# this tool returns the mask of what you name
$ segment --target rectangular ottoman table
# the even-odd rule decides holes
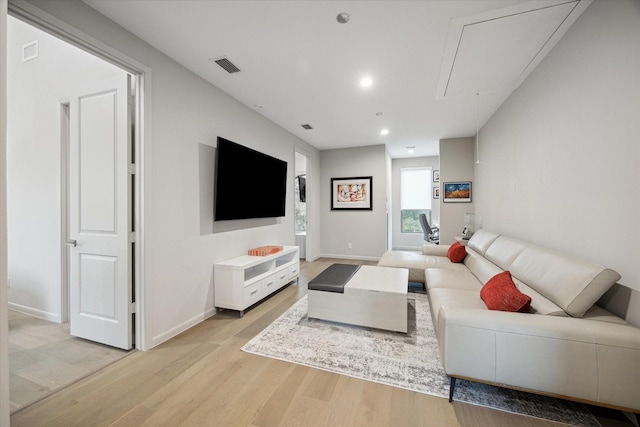
[[[407,333],[407,303],[408,269],[404,268],[371,266],[367,265],[359,266],[351,266],[343,264],[334,264],[321,273],[317,278],[309,282],[308,301],[308,318],[313,318]]]

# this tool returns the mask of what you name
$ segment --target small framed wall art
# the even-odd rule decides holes
[[[331,178],[331,210],[372,210],[372,176],[366,177]]]
[[[439,199],[440,197],[440,190],[439,186],[434,186],[433,189],[433,199]]]
[[[439,170],[433,170],[433,182],[440,182],[440,174]]]
[[[471,202],[471,190],[472,186],[470,181],[463,182],[445,182],[443,185],[443,191],[444,195],[443,202],[448,203],[467,203]]]

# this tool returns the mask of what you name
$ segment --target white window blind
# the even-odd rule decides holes
[[[431,209],[431,168],[421,167],[417,168],[401,168],[400,172],[401,184],[400,182],[401,192],[401,210],[420,210]]]

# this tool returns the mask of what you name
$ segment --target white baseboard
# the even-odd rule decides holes
[[[335,258],[340,259],[359,260],[374,261],[378,261],[380,257],[355,256],[350,256],[342,254],[321,254],[315,259],[322,258]]]
[[[151,341],[151,345],[148,349],[155,347],[160,344],[174,337],[196,325],[216,314],[217,312],[215,308],[211,308],[205,312],[195,316],[179,325],[167,331],[153,337]]]
[[[8,304],[8,308],[25,314],[56,323],[61,323],[61,319],[59,315],[55,313],[48,312],[30,307],[10,302]]]

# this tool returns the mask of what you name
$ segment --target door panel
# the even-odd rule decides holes
[[[84,254],[80,256],[80,273],[79,288],[80,296],[79,315],[91,317],[111,322],[117,321],[117,302],[119,295],[113,290],[117,290],[117,258],[113,257]]]
[[[70,243],[69,266],[70,300],[70,330],[72,335],[124,349],[132,349],[132,317],[130,313],[132,283],[130,270],[131,258],[131,245],[128,240],[131,227],[130,201],[131,197],[131,182],[128,167],[130,160],[130,147],[129,80],[127,76],[117,81],[100,82],[85,88],[71,97],[70,119],[69,172],[69,231]]]
[[[120,141],[118,140],[117,93],[115,89],[106,92],[79,97],[78,106],[81,115],[79,145],[80,215],[80,232],[93,232],[113,234],[117,232],[117,222],[116,201],[118,190],[117,180],[118,174],[116,158]]]

